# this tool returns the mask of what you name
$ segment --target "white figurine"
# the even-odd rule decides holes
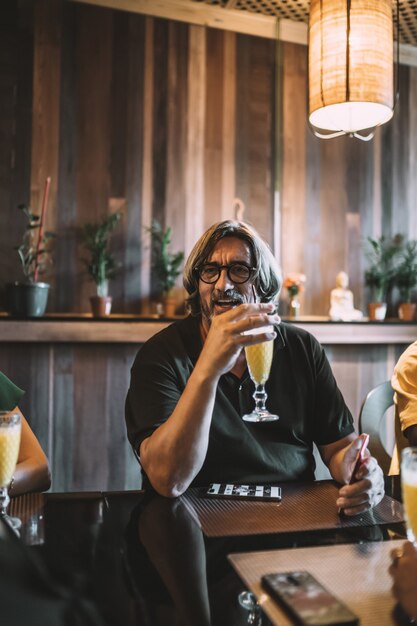
[[[332,289],[330,297],[330,307],[329,316],[332,321],[355,321],[363,318],[363,314],[361,311],[354,308],[353,293],[348,288],[349,282],[349,278],[346,272],[342,271],[338,273],[336,280],[336,288]]]

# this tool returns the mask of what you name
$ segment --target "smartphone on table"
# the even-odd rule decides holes
[[[273,573],[262,576],[261,581],[263,587],[280,605],[299,626],[356,626],[359,622],[358,617],[342,602],[328,590],[307,571],[292,571],[280,573]]]

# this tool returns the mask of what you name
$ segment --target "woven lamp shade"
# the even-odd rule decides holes
[[[388,121],[393,115],[393,27],[391,0],[311,0],[309,27],[309,120],[312,125],[320,129],[350,133],[382,124]]]

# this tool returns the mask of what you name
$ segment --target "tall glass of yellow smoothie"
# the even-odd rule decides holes
[[[10,500],[8,493],[8,488],[12,479],[17,463],[20,444],[21,424],[20,414],[14,412],[0,411],[0,517],[16,529],[20,525],[20,521],[15,518],[10,518],[7,514],[7,507]]]
[[[401,478],[403,501],[405,513],[407,532],[407,538],[417,546],[417,447],[408,447],[403,450],[401,458]]]
[[[245,347],[245,352],[247,364],[250,376],[255,385],[255,391],[253,395],[255,402],[255,406],[254,411],[243,416],[243,421],[256,422],[265,422],[274,421],[279,419],[278,415],[272,414],[266,409],[267,394],[265,388],[265,384],[269,377],[272,362],[274,341],[270,340],[265,342],[253,344]],[[249,334],[257,334],[266,332],[269,327],[263,327],[246,333]]]

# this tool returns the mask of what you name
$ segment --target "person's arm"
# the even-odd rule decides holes
[[[17,407],[13,412],[18,412],[21,416],[21,439],[17,465],[13,477],[10,493],[12,496],[28,492],[47,490],[50,487],[51,479],[48,460],[41,447],[37,439],[23,415]]]
[[[393,579],[392,593],[401,605],[411,619],[417,620],[417,551],[411,542],[404,543],[400,555],[396,549],[392,553],[393,562],[388,570]]]
[[[401,426],[401,430],[410,445],[417,446],[417,345],[414,343],[402,354],[395,367],[391,380],[391,384],[395,393],[394,398],[396,406],[396,413],[399,419]],[[400,449],[407,443],[400,445]]]
[[[279,322],[279,318],[271,314],[274,308],[274,304],[243,304],[214,318],[195,367],[175,408],[170,417],[141,443],[139,454],[142,467],[155,490],[162,495],[170,497],[179,496],[186,490],[201,468],[206,456],[217,385],[221,375],[231,370],[245,345],[249,345],[276,338],[276,331],[255,335],[242,335],[243,331]]]
[[[365,457],[355,475],[355,482],[348,484],[352,476],[357,456],[361,446],[363,437],[353,433],[331,444],[319,446],[319,450],[324,462],[328,467],[334,480],[342,484],[336,504],[347,515],[355,515],[363,512],[378,504],[384,495],[384,486],[383,473],[375,458],[370,456],[369,452],[365,451]]]
[[[404,432],[404,434],[409,442],[410,446],[417,446],[417,425],[412,425],[414,426],[409,426]],[[416,418],[417,420],[417,416],[416,414]]]

